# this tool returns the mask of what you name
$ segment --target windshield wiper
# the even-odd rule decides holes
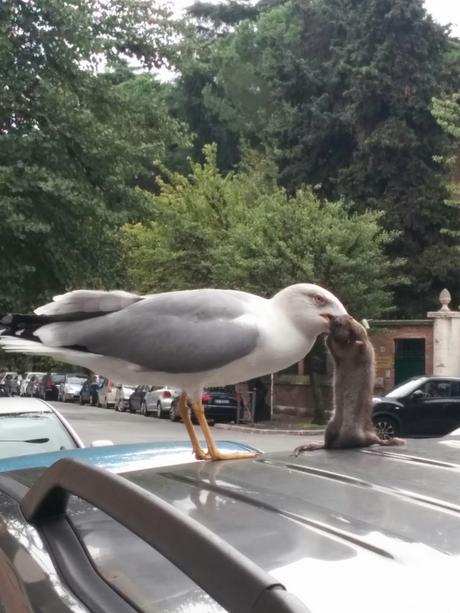
[[[26,443],[30,443],[39,444],[49,442],[50,438],[38,438],[34,439],[23,440],[19,439],[4,439],[0,440],[0,443],[7,442]]]

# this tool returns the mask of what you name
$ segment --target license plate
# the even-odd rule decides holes
[[[215,404],[230,404],[230,401],[227,399],[216,399],[214,400]]]

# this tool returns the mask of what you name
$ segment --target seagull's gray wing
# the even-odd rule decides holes
[[[115,312],[89,319],[79,321],[52,323],[39,328],[35,333],[46,345],[74,348],[121,359],[137,364],[146,370],[174,373],[195,373],[218,368],[245,356],[255,348],[259,335],[256,317],[250,317],[251,311],[250,307],[252,296],[241,292],[207,289],[176,292],[147,296]]]

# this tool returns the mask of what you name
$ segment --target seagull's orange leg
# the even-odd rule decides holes
[[[179,412],[188,432],[192,445],[194,453],[197,459],[209,459],[209,457],[206,453],[201,447],[190,418],[188,406],[187,401],[187,397],[185,393],[181,393],[179,400]]]
[[[201,401],[193,402],[192,407],[200,426],[206,441],[208,448],[208,453],[206,454],[204,459],[218,460],[239,459],[256,457],[256,452],[221,452],[218,450],[205,417],[204,408]]]

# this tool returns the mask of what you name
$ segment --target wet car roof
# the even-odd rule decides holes
[[[157,495],[220,536],[278,579],[304,602],[313,613],[352,612],[395,613],[439,611],[450,613],[458,610],[457,580],[460,549],[460,436],[454,435],[438,439],[409,440],[406,448],[333,451],[323,450],[295,457],[287,453],[266,454],[253,460],[217,462],[195,462],[174,466],[145,466],[153,447],[147,445],[78,450],[75,455],[86,461],[104,463],[147,491]],[[187,578],[174,569],[151,548],[100,511],[80,500],[71,504],[70,515],[97,567],[129,598],[137,598],[142,610],[181,611],[219,611],[223,610]],[[10,472],[8,476],[29,484],[42,472],[41,468]],[[138,453],[137,458],[129,463],[129,456]],[[123,472],[123,461],[129,468]]]

